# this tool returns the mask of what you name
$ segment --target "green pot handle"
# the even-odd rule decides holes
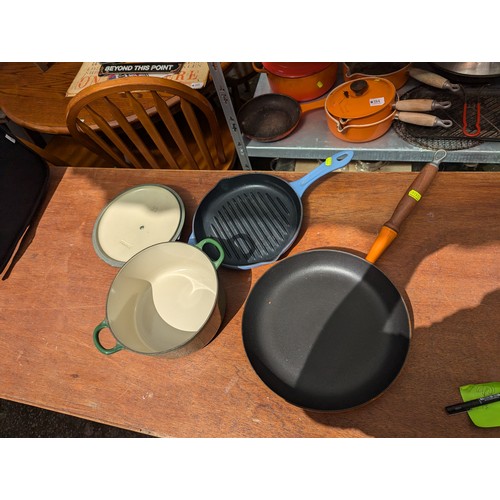
[[[108,355],[118,352],[124,348],[121,344],[117,343],[115,347],[108,349],[103,346],[102,345],[99,340],[99,334],[101,330],[105,328],[109,328],[109,324],[108,324],[107,320],[103,320],[99,325],[97,325],[93,332],[93,337],[94,343],[97,349],[102,353]]]
[[[214,265],[215,269],[218,269],[225,257],[223,248],[222,247],[216,240],[210,238],[206,238],[201,241],[195,245],[195,246],[201,250],[202,250],[205,244],[209,243],[215,246],[219,252],[219,257],[216,261],[212,261],[213,265]]]

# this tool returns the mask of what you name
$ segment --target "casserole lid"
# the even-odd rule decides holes
[[[391,81],[373,76],[349,81],[336,87],[328,96],[325,105],[327,110],[332,116],[346,120],[362,118],[378,113],[385,108],[392,111],[392,105],[396,97],[396,89]]]
[[[125,191],[112,200],[101,212],[94,225],[92,237],[94,248],[99,257],[107,263],[116,267],[121,267],[132,257],[142,250],[157,243],[173,241],[178,239],[184,223],[185,213],[183,202],[177,193],[167,186],[158,184],[144,184],[132,188]]]

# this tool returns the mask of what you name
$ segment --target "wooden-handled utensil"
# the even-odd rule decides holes
[[[439,165],[446,156],[446,151],[439,150],[435,153],[433,161],[426,164],[404,194],[389,220],[383,225],[378,235],[366,257],[367,261],[374,263],[390,245],[397,236],[401,225],[422,197],[432,182],[439,168]]]
[[[447,79],[439,75],[423,69],[417,68],[412,67],[409,72],[410,76],[416,80],[420,82],[439,89],[443,89],[448,90],[452,92],[457,92],[461,90],[461,85],[452,83]]]

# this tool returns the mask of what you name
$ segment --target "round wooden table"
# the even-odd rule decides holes
[[[80,69],[82,62],[63,62],[51,63],[46,71],[42,71],[34,62],[9,62],[0,64],[0,107],[9,119],[21,126],[40,133],[69,135],[69,131],[66,125],[66,110],[70,97],[66,97],[66,92]],[[220,63],[223,71],[228,70],[232,63]]]
[[[56,134],[70,134],[66,124],[66,106],[70,99],[65,96],[66,92],[81,66],[82,62],[60,63],[54,63],[44,72],[32,62],[18,63],[10,62],[8,63],[0,63],[0,106],[9,119],[19,125],[41,133]]]

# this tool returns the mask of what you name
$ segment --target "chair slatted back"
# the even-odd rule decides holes
[[[67,111],[67,124],[72,136],[90,149],[113,161],[118,167],[187,169],[214,170],[231,168],[235,157],[235,147],[225,120],[218,116],[212,105],[200,92],[180,83],[157,77],[128,77],[95,84],[83,90],[70,100]]]

